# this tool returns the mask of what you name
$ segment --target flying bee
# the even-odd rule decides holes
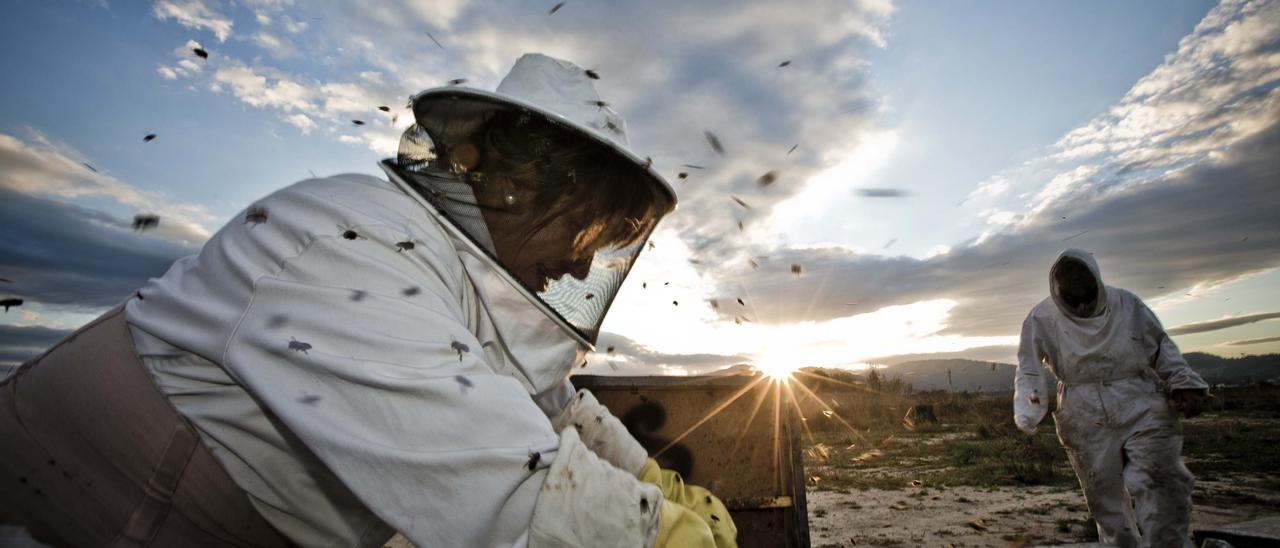
[[[402,295],[406,297],[412,297],[417,295],[421,293],[421,289],[416,286],[406,288],[401,291]]]
[[[202,59],[208,60],[209,54],[206,50],[201,47],[197,46],[197,47],[192,48],[193,53]]]
[[[455,86],[463,84],[469,81],[465,78],[458,78],[449,81],[448,84],[450,86]]]
[[[0,301],[0,306],[4,306],[4,311],[7,313],[11,307],[15,307],[23,305],[24,300],[19,298],[7,298]]]
[[[757,179],[757,184],[762,187],[766,187],[773,183],[777,180],[778,176],[778,172],[776,170],[772,170],[767,172],[761,176]]]
[[[251,223],[255,227],[259,224],[264,223],[268,221],[268,212],[267,208],[260,206],[251,206],[246,212],[244,223]]]
[[[735,196],[730,196],[732,200],[736,203],[741,207],[745,209],[752,209],[751,206],[741,199]]]
[[[157,138],[157,134],[151,133],[144,135],[143,141],[146,142],[150,142],[156,139]]]
[[[358,119],[354,119],[353,121],[352,119],[352,123],[357,126],[361,126],[366,125],[364,121]]]
[[[385,105],[382,105],[377,107],[379,111],[388,112],[388,114],[391,110],[390,107]]]
[[[792,61],[790,60],[785,60],[779,64],[777,68],[782,68],[786,67],[790,65]]]
[[[709,131],[704,131],[704,137],[713,151],[722,156],[726,153],[720,140],[715,134],[708,130]]]
[[[793,152],[798,148],[798,144],[795,144],[790,148],[786,154],[789,155]]]
[[[682,164],[683,167],[686,167],[691,169],[695,169],[702,170],[706,168],[704,167],[699,165],[689,164]]]
[[[745,303],[743,299],[741,298],[737,298],[737,302],[742,306],[745,306]]]
[[[688,177],[688,173],[686,172],[679,172],[676,177],[682,181],[686,180]]]
[[[585,103],[596,106],[600,109],[610,106],[608,102],[601,100],[589,100]]]
[[[465,395],[466,389],[473,387],[473,382],[465,376],[461,375],[455,375],[454,379],[460,386],[460,388]]]
[[[791,267],[791,272],[797,276],[801,276],[802,269],[801,265],[797,264],[792,264]]]
[[[152,214],[139,214],[134,216],[132,227],[135,230],[140,231],[144,231],[158,226],[160,220],[159,216]]]
[[[616,349],[614,345],[608,345],[606,349],[607,354],[611,354],[610,355],[614,353]]]
[[[556,4],[549,10],[548,15],[552,15],[554,14],[562,8],[565,4],[565,2],[560,2]]]
[[[585,69],[584,74],[590,79],[595,80],[599,80],[600,78],[599,74],[595,70],[589,69]]]

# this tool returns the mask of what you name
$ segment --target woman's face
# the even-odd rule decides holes
[[[481,191],[477,198],[480,203],[489,207],[481,208],[499,259],[514,276],[527,288],[535,292],[545,291],[550,281],[559,279],[568,274],[580,280],[586,280],[596,251],[604,245],[575,245],[580,235],[591,223],[570,204],[557,204],[547,209],[564,212],[546,219],[546,211],[527,206],[532,197],[505,190],[500,185],[494,185],[497,195],[491,190]],[[507,203],[507,196],[513,196],[512,204]]]

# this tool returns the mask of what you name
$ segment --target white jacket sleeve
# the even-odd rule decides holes
[[[1208,384],[1189,365],[1154,313],[1140,300],[1138,304],[1139,327],[1145,355],[1150,357],[1149,365],[1166,385],[1170,391],[1181,389],[1208,389]]]
[[[1043,342],[1035,321],[1033,311],[1023,323],[1018,354],[1018,361],[1015,376],[1014,413],[1015,425],[1021,430],[1029,434],[1034,433],[1047,411],[1048,389],[1048,372],[1043,364],[1046,357]]]

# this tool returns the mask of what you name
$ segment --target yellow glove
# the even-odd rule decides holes
[[[716,543],[711,530],[703,519],[688,508],[667,500],[663,500],[659,509],[659,528],[655,548],[716,548]]]
[[[678,472],[661,469],[655,460],[649,458],[637,478],[641,481],[658,486],[664,495],[664,502],[659,524],[660,529],[658,546],[664,546],[660,540],[667,534],[675,534],[668,528],[678,526],[684,527],[689,513],[699,518],[709,530],[717,548],[736,548],[736,528],[727,509],[720,500],[703,487],[685,484]],[[687,512],[672,511],[669,522],[666,502],[670,502]],[[684,544],[672,544],[668,546],[684,546]]]

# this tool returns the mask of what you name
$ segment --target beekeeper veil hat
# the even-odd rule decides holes
[[[539,54],[523,55],[493,93],[460,85],[430,89],[411,98],[416,123],[403,134],[397,159],[382,162],[385,170],[408,183],[491,260],[530,300],[580,340],[593,345],[606,311],[658,220],[676,207],[675,191],[652,167],[652,162],[630,149],[624,121],[595,91],[593,74],[572,63]]]

